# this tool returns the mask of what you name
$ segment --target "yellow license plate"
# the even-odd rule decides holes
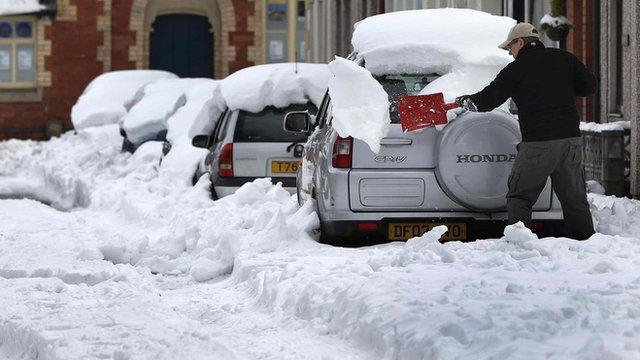
[[[454,240],[467,240],[467,224],[463,223],[389,223],[388,228],[388,236],[389,240],[405,240],[422,235],[433,228],[440,225],[444,225],[448,227],[448,232],[441,237],[441,240],[449,241]]]
[[[296,173],[301,163],[300,161],[272,161],[271,164],[271,169],[272,173]]]

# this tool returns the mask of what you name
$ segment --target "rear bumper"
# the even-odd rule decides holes
[[[483,239],[501,238],[508,223],[506,219],[480,219],[465,217],[413,217],[411,218],[386,218],[369,222],[378,224],[377,230],[361,231],[359,225],[368,221],[321,221],[321,227],[323,242],[346,246],[361,246],[382,243],[390,241],[388,235],[390,223],[408,223],[425,222],[438,224],[447,223],[466,223],[467,235],[465,241],[471,241]],[[540,228],[535,231],[539,237],[560,236],[562,232],[563,219],[533,219]]]

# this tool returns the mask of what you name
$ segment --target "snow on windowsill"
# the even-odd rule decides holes
[[[549,14],[545,14],[540,21],[540,24],[546,24],[550,26],[555,28],[559,27],[563,25],[570,25],[571,27],[572,23],[564,16],[554,17]]]
[[[45,5],[40,4],[38,0],[2,0],[0,3],[0,16],[7,15],[13,15],[30,13],[42,11],[47,9],[48,7]]]

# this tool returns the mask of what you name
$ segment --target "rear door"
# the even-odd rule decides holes
[[[315,114],[318,110],[311,104],[295,105],[280,109],[273,107],[268,107],[258,113],[239,111],[236,115],[235,127],[233,137],[234,176],[239,177],[295,177],[301,162],[303,148],[307,139],[307,135],[288,132],[283,129],[283,119],[287,112],[309,110],[311,114]]]
[[[415,75],[390,75],[377,78],[389,96],[391,124],[389,133],[381,142],[380,152],[376,155],[365,142],[355,139],[353,143],[353,161],[350,176],[350,187],[351,209],[359,211],[424,211],[426,207],[434,204],[427,201],[427,191],[432,192],[437,184],[433,175],[437,162],[437,147],[438,134],[436,129],[428,128],[419,132],[403,132],[400,123],[396,103],[399,96],[418,94],[428,83],[438,78],[437,74]],[[452,203],[439,205],[450,208]]]

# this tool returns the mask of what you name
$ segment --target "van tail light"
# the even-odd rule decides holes
[[[224,177],[234,177],[233,166],[233,144],[230,143],[223,146],[220,153],[219,158],[219,176]]]
[[[352,137],[343,138],[338,136],[334,143],[332,161],[332,166],[335,168],[352,168],[352,163],[353,141]]]

